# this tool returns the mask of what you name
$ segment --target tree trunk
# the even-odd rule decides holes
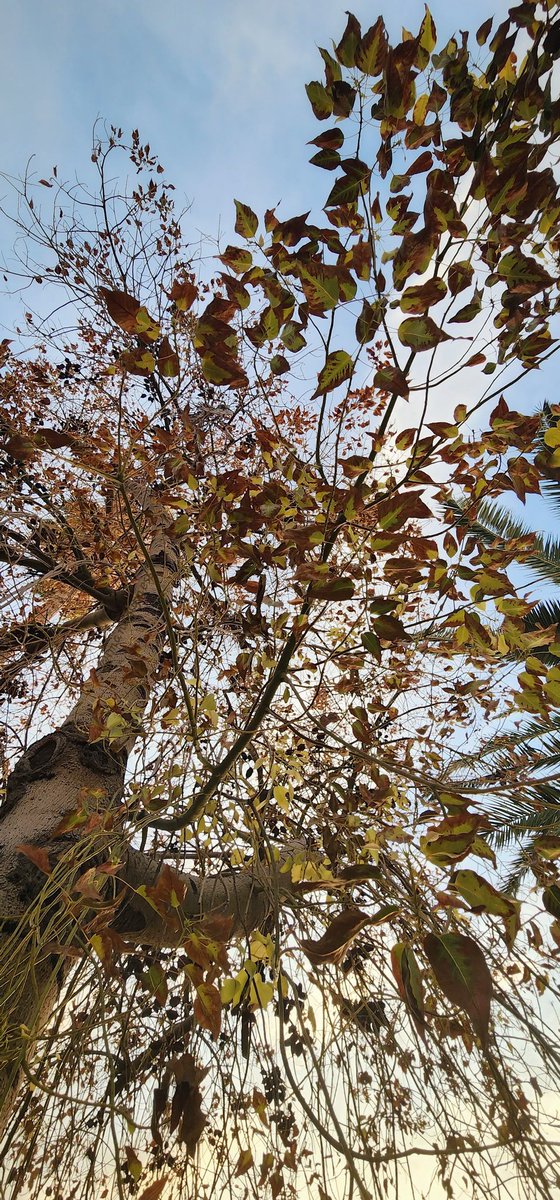
[[[76,939],[78,921],[67,901],[70,881],[108,845],[110,834],[106,831],[88,838],[60,825],[85,804],[103,814],[116,806],[122,793],[128,755],[136,739],[166,638],[165,605],[179,573],[179,548],[166,531],[170,517],[160,508],[149,557],[134,577],[128,609],[108,636],[96,672],[92,672],[69,716],[58,729],[29,746],[8,779],[5,803],[0,811],[0,1093],[0,1109],[8,1109],[30,1041],[26,1031],[38,1031],[49,1018],[64,974],[63,958],[47,948],[53,944],[66,945]],[[113,713],[124,718],[117,739],[89,740]]]
[[[90,839],[69,827],[68,818],[90,800],[101,816],[117,806],[123,790],[127,758],[140,729],[142,717],[166,639],[165,606],[178,576],[180,550],[164,528],[160,509],[160,527],[154,536],[149,557],[135,577],[128,609],[107,638],[98,666],[85,684],[75,706],[61,727],[29,746],[9,777],[5,804],[0,813],[0,1128],[8,1117],[25,1061],[33,1053],[33,1037],[48,1023],[64,980],[64,957],[56,947],[81,946],[79,913],[70,900],[72,881],[101,858],[116,834],[98,828]],[[121,899],[111,925],[128,943],[157,947],[178,945],[186,922],[212,913],[231,917],[230,936],[244,934],[260,926],[277,898],[292,891],[290,871],[281,874],[279,868],[295,849],[285,848],[276,863],[256,862],[248,868],[200,878],[180,871],[176,875],[184,894],[172,921],[163,912],[161,916],[136,891],[142,886],[155,887],[163,861],[130,847],[124,849],[115,882]],[[88,740],[107,715],[124,715],[127,726],[117,740]]]

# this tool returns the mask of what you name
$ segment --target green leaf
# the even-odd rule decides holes
[[[203,374],[207,381],[218,386],[226,386],[234,388],[249,386],[247,376],[237,361],[227,354],[209,350],[203,355],[201,363]]]
[[[161,967],[157,964],[152,964],[144,974],[143,979],[148,988],[153,994],[160,1005],[163,1006],[167,1000],[168,990],[166,977]]]
[[[399,327],[398,332],[399,339],[403,345],[418,352],[431,350],[445,340],[449,340],[449,336],[442,331],[429,316],[406,318]]]
[[[555,883],[543,891],[543,903],[546,910],[555,918],[560,918],[560,886]]]
[[[385,308],[384,304],[380,301],[375,301],[373,304],[364,299],[361,312],[357,319],[355,328],[357,340],[362,344],[366,344],[372,341],[383,319]]]
[[[463,1010],[469,1017],[473,1027],[485,1048],[488,1044],[490,1007],[492,992],[492,980],[484,955],[478,946],[470,937],[460,934],[449,934],[439,935],[429,934],[424,941],[424,948],[438,984],[447,998]]]
[[[333,102],[333,112],[336,117],[347,118],[352,112],[357,93],[355,89],[347,82],[343,80],[337,81],[335,80],[332,84],[330,90]]]
[[[304,327],[295,322],[289,320],[284,327],[281,334],[281,340],[289,351],[296,352],[303,348],[306,344],[306,340],[302,335],[301,330]]]
[[[125,1148],[125,1153],[127,1161],[127,1167],[130,1174],[135,1182],[138,1182],[142,1174],[142,1164],[132,1147],[127,1145]]]
[[[475,837],[481,827],[487,826],[487,820],[479,814],[467,811],[463,811],[444,818],[438,825],[430,827],[425,835],[420,838],[420,849],[429,861],[440,866],[448,866],[465,857],[470,851]]]
[[[387,615],[381,615],[374,620],[374,630],[380,639],[391,642],[396,641],[409,641],[410,639],[401,621],[397,618]]]
[[[328,91],[333,83],[341,80],[342,76],[341,67],[335,58],[331,55],[329,51],[322,47],[319,47],[319,52],[325,65],[325,86]]]
[[[447,289],[444,279],[435,277],[423,284],[407,288],[401,296],[400,307],[404,312],[423,313],[431,306],[441,301],[447,293]]]
[[[469,904],[473,912],[479,913],[483,912],[503,918],[507,945],[511,949],[520,926],[520,902],[512,897],[506,895],[494,888],[489,882],[472,870],[463,869],[455,872],[450,881],[450,888],[460,894]]]
[[[362,643],[367,651],[373,654],[378,663],[381,661],[381,647],[379,639],[374,632],[370,631],[362,634],[361,637]]]
[[[340,293],[338,275],[327,267],[323,267],[314,264],[312,270],[311,265],[303,270],[301,276],[302,287],[312,315],[323,315],[325,311],[337,307]]]
[[[282,355],[277,354],[273,356],[270,362],[270,368],[273,374],[277,376],[285,373],[290,370],[290,365],[287,359]]]
[[[344,134],[340,128],[336,127],[325,131],[316,138],[311,140],[308,144],[317,146],[321,149],[339,150],[343,144],[344,140]]]
[[[315,116],[319,120],[326,120],[333,113],[333,101],[326,89],[319,81],[311,81],[305,88],[306,92]]]
[[[551,286],[553,281],[549,273],[534,259],[523,255],[520,249],[515,249],[504,255],[499,262],[498,274],[506,280],[509,290],[518,295],[531,296]]]
[[[252,265],[252,257],[251,252],[240,247],[231,246],[227,246],[223,254],[219,256],[221,262],[230,269],[236,273],[241,274],[248,270]]]
[[[314,165],[326,170],[335,170],[339,165],[341,160],[339,152],[333,149],[326,148],[320,150],[309,160],[311,165]]]
[[[344,350],[330,352],[326,361],[318,376],[318,384],[313,398],[327,393],[333,390],[343,382],[351,377],[353,372],[353,362],[351,356]]]
[[[397,903],[391,903],[383,906],[372,914],[370,920],[372,925],[378,925],[390,920],[401,912],[401,905]]]
[[[541,835],[534,840],[533,847],[541,857],[547,860],[555,860],[560,858],[560,837],[551,835]]]
[[[388,40],[383,18],[379,17],[375,23],[367,31],[361,40],[356,52],[356,66],[367,75],[376,76],[382,73],[386,62],[388,49]]]
[[[435,25],[431,14],[426,4],[425,7],[425,15],[420,28],[419,35],[419,43],[422,48],[430,54],[436,45],[437,36]]]
[[[474,273],[474,269],[470,262],[466,260],[462,260],[450,265],[448,272],[448,284],[450,292],[454,296],[468,287],[471,282]]]
[[[326,208],[353,202],[357,199],[369,180],[371,169],[367,164],[358,159],[343,160],[341,165],[344,173],[340,178],[336,180],[324,206]]]
[[[336,47],[336,54],[339,61],[346,67],[353,67],[356,63],[356,51],[361,39],[361,29],[360,24],[355,16],[349,12],[347,24],[345,30],[339,43]]]
[[[258,224],[258,218],[251,208],[237,200],[234,200],[236,211],[235,231],[241,236],[247,239],[253,238],[257,232]]]
[[[449,319],[449,323],[466,323],[471,321],[480,314],[482,307],[482,298],[483,294],[482,290],[476,289],[475,290],[472,300]]]
[[[354,582],[351,578],[345,577],[330,579],[322,583],[313,584],[310,590],[310,596],[314,599],[339,601],[352,599],[355,588]]]
[[[396,944],[391,951],[391,962],[392,970],[396,980],[399,992],[410,1013],[413,1022],[420,1036],[425,1040],[425,1024],[423,990],[422,977],[412,948],[401,942]]]
[[[484,21],[477,31],[476,38],[478,45],[481,46],[485,44],[492,28],[493,18],[491,17]]]

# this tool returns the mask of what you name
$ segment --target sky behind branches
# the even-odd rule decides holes
[[[60,180],[88,180],[94,123],[121,126],[125,139],[135,127],[164,163],[167,178],[176,186],[176,209],[189,208],[183,224],[185,237],[196,255],[214,256],[218,238],[222,247],[234,239],[234,197],[248,203],[259,215],[277,204],[284,219],[312,208],[316,218],[331,182],[327,173],[307,164],[315,149],[305,144],[325,128],[314,119],[305,91],[305,83],[324,76],[318,48],[339,40],[346,22],[346,0],[158,0],[27,0],[6,6],[3,16],[3,49],[0,94],[5,120],[0,172],[20,178],[28,165],[35,178],[48,177],[56,163]],[[465,7],[437,0],[430,3],[440,42],[466,25],[472,34],[490,14],[498,25],[510,6],[507,0],[477,0]],[[403,26],[416,33],[425,11],[421,0],[400,0],[399,6],[379,0],[356,0],[351,7],[365,31],[381,11],[393,40],[399,40]],[[532,372],[511,395],[510,405],[529,412],[554,395],[554,359],[551,367]],[[457,377],[454,404],[469,400],[468,392],[478,389],[474,371]],[[0,299],[0,336],[10,336],[10,323],[22,304]],[[8,222],[0,220],[0,255],[9,256],[14,234]],[[14,208],[9,186],[0,183],[0,204]]]
[[[305,210],[324,197],[325,174],[306,165],[311,153],[304,144],[319,132],[304,90],[305,82],[323,75],[317,48],[339,40],[346,22],[346,0],[197,0],[78,0],[27,0],[6,6],[3,17],[3,49],[0,93],[5,119],[1,170],[19,176],[33,154],[38,175],[45,176],[56,163],[61,179],[86,173],[94,123],[98,118],[122,127],[126,136],[136,126],[163,161],[182,201],[191,202],[189,241],[198,231],[215,238],[220,227],[228,237],[233,225],[233,196],[245,198],[257,212],[281,201],[286,216]],[[382,11],[392,37],[399,39],[402,25],[416,32],[425,10],[420,0],[400,0],[399,5],[356,0],[352,8],[365,30]],[[502,20],[509,5],[502,0],[472,2],[467,9],[436,0],[430,5],[440,38],[456,31],[456,17],[473,31],[491,13]]]

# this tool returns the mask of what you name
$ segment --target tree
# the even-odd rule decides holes
[[[553,166],[560,125],[554,78],[560,38],[555,12],[526,2],[494,31],[484,22],[471,60],[466,34],[438,51],[431,13],[393,48],[381,18],[365,33],[352,15],[333,53],[321,50],[326,79],[306,88],[316,117],[331,124],[314,141],[313,165],[336,173],[319,224],[266,212],[263,226],[247,202],[236,201],[236,244],[222,249],[212,276],[190,260],[165,173],[136,131],[128,148],[117,128],[93,147],[98,189],[65,187],[54,174],[19,190],[19,273],[52,310],[34,315],[28,294],[18,339],[3,345],[4,513],[0,542],[6,585],[2,680],[10,705],[7,790],[0,817],[4,1194],[139,1193],[147,1200],[187,1184],[190,1194],[258,1189],[277,1197],[306,1186],[312,1196],[348,1195],[389,1195],[408,1172],[423,1190],[423,1163],[445,1191],[506,1194],[513,1170],[527,1195],[552,1196],[557,1177],[554,1122],[538,1099],[555,1088],[560,1055],[550,1014],[556,993],[549,977],[560,942],[559,841],[542,844],[536,866],[539,918],[494,885],[483,779],[449,780],[458,745],[520,705],[547,714],[558,705],[559,669],[532,654],[554,635],[524,628],[529,606],[505,573],[515,553],[502,544],[465,557],[436,514],[455,488],[473,500],[539,491],[541,476],[559,472],[558,450],[550,445],[540,465],[530,458],[538,420],[511,410],[502,394],[556,351],[560,201]],[[138,174],[130,195],[118,188],[113,161],[124,152]],[[509,654],[527,654],[526,678],[512,695]],[[463,371],[474,400],[447,405]],[[497,616],[490,628],[479,612],[488,603]],[[49,217],[39,195],[55,197]]]
[[[493,828],[491,841],[501,849],[518,847],[513,862],[508,865],[507,890],[517,890],[528,872],[541,838],[556,837],[560,831],[560,794],[557,777],[560,750],[558,714],[554,712],[523,721],[514,731],[508,731],[501,746],[494,736],[477,749],[477,761],[485,776],[490,796],[494,790],[497,797],[491,805],[490,817]],[[557,588],[560,582],[560,543],[554,535],[535,532],[503,506],[492,502],[481,503],[474,517],[459,500],[450,500],[447,509],[461,533],[486,546],[506,545],[515,552],[533,584],[545,584]],[[550,597],[538,601],[524,617],[524,626],[527,632],[556,629],[560,621],[560,601],[554,593]],[[535,454],[545,456],[549,443],[555,447],[556,423],[546,404],[539,414],[539,427],[535,445]],[[543,492],[550,509],[549,522],[552,527],[560,499],[560,491],[557,478],[543,479]],[[519,787],[516,797],[504,802],[500,795],[504,775],[516,772]],[[545,644],[534,649],[534,656],[550,667],[556,664],[556,654]],[[518,648],[511,658],[523,662],[524,656]]]

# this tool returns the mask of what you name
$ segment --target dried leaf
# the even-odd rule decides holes
[[[319,940],[309,939],[300,939],[300,946],[305,952],[309,960],[315,965],[320,965],[326,963],[340,963],[344,957],[347,949],[358,932],[371,922],[371,917],[357,908],[350,908],[343,911],[335,917],[323,935]]]
[[[15,848],[20,853],[24,855],[40,870],[45,874],[50,875],[52,869],[47,851],[44,848],[30,844],[18,844]]]
[[[137,1200],[158,1200],[167,1182],[168,1177],[164,1175],[164,1177],[151,1183],[147,1188],[145,1188]]]
[[[197,986],[193,1008],[195,1019],[201,1027],[209,1030],[214,1040],[218,1038],[221,1029],[222,1005],[219,989],[212,983],[204,982]]]

